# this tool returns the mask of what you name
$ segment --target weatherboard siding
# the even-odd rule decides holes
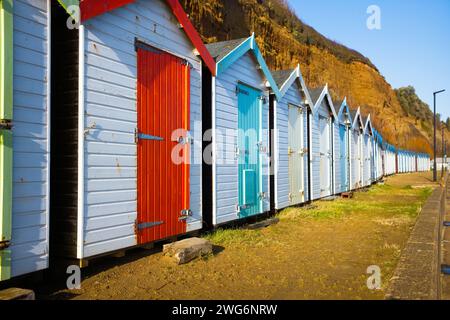
[[[188,231],[200,229],[202,225],[201,192],[201,162],[202,156],[201,143],[201,61],[194,54],[194,48],[166,5],[158,0],[137,1],[87,21],[85,25],[85,113],[84,224],[84,238],[79,240],[83,247],[83,257],[88,257],[136,245],[135,224],[137,217],[137,147],[135,141],[135,130],[137,126],[137,58],[135,48],[135,38],[159,49],[187,59],[192,64],[191,77],[191,132],[194,136],[190,183],[192,217],[188,221]]]
[[[226,223],[238,219],[237,212],[237,205],[239,204],[238,175],[238,161],[235,155],[235,148],[237,144],[238,114],[238,97],[236,93],[236,87],[239,82],[261,90],[262,94],[266,95],[268,101],[263,107],[262,113],[263,143],[268,149],[269,107],[268,91],[265,85],[265,79],[262,73],[256,69],[257,62],[250,51],[234,63],[216,78],[215,122],[216,136],[214,147],[216,154],[214,186],[215,198],[213,205],[215,225]],[[263,182],[262,187],[267,196],[264,202],[264,211],[270,210],[270,201],[269,182],[270,176],[269,159],[265,153],[262,157],[263,173],[262,178]]]
[[[298,83],[296,81],[289,89],[281,100],[277,104],[277,118],[276,116],[277,140],[276,142],[277,146],[276,162],[277,185],[277,197],[275,200],[275,205],[276,209],[282,209],[291,206],[292,204],[289,199],[290,188],[289,181],[289,158],[288,151],[289,143],[288,134],[289,118],[288,116],[290,104],[297,106],[304,106]],[[309,193],[307,180],[308,174],[308,158],[305,154],[303,166],[303,170],[304,200],[308,199]],[[303,117],[304,121],[303,126],[303,148],[307,147],[308,132],[307,129],[307,121],[308,117],[306,109],[305,107],[303,110]]]
[[[13,78],[14,83],[13,110],[14,123],[13,132],[13,202],[12,207],[11,276],[14,277],[48,268],[49,246],[48,240],[49,202],[48,186],[49,180],[49,164],[48,107],[49,81],[48,58],[49,32],[48,19],[49,11],[46,0],[14,0],[14,26],[13,45],[14,55]]]

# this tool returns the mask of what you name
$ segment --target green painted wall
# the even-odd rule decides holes
[[[13,91],[12,87],[13,81],[12,77],[13,71],[13,34],[12,30],[13,24],[13,0],[0,0],[0,75],[0,119],[12,119],[13,114],[12,110],[13,98]]]
[[[79,6],[79,0],[58,0],[58,1],[64,8],[65,9],[67,10],[67,8],[73,5]]]
[[[0,0],[0,120],[12,120],[13,116],[13,0]],[[0,242],[11,240],[11,234],[12,228],[11,224],[12,218],[12,164],[13,158],[12,149],[12,132],[9,130],[0,130],[0,229]],[[0,250],[0,280],[10,279],[11,266],[10,250]]]

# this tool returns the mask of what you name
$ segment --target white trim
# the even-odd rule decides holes
[[[298,68],[300,67],[297,67],[297,68],[293,70],[289,76],[281,86],[279,89],[282,96],[283,97],[286,95],[289,89],[293,84],[298,77]]]
[[[275,209],[279,209],[279,205],[278,194],[279,193],[278,186],[278,182],[279,160],[279,149],[278,144],[279,146],[278,135],[278,114],[277,116],[278,108],[278,104],[276,99],[274,99],[274,111],[273,109],[274,117],[274,126],[273,141],[274,139],[273,147],[274,145],[273,155],[275,162],[275,167],[273,168],[274,178],[274,196]]]
[[[263,187],[263,178],[264,174],[263,167],[263,156],[262,152],[259,152],[259,167],[258,169],[260,173],[259,176],[259,193],[260,193],[264,192]],[[259,137],[258,141],[262,141],[263,137],[263,128],[262,124],[263,120],[263,111],[264,105],[262,100],[260,100],[259,107]],[[265,211],[265,199],[261,199],[259,204],[260,212],[258,213],[264,213]],[[270,188],[270,175],[269,177],[269,190]],[[244,188],[244,194],[245,192],[245,186]],[[246,185],[244,181],[244,186]]]
[[[217,164],[217,152],[216,129],[216,77],[212,75],[211,87],[212,85],[211,91],[212,97],[211,101],[212,113],[212,168],[212,190],[213,194],[212,201],[212,213],[213,217],[212,222],[215,227],[218,223],[217,218],[217,189],[216,182],[217,178],[216,176],[217,172],[216,168]]]
[[[85,119],[84,115],[85,97],[85,78],[84,80],[85,72],[85,32],[84,25],[80,25],[79,30],[79,61],[78,84],[78,180],[77,223],[77,259],[83,259],[84,255],[84,200],[85,196],[84,180],[85,170],[84,166],[85,162],[84,145],[84,139]]]
[[[326,97],[332,112],[334,118],[337,119],[338,119],[338,117],[336,113],[334,105],[328,90],[328,84],[326,84],[321,94],[315,103],[315,104],[313,108],[313,113],[316,113],[318,110],[324,98]]]
[[[309,155],[309,169],[308,178],[310,186],[309,195],[309,201],[311,201],[315,200],[314,191],[314,186],[313,181],[314,183],[313,172],[313,164],[314,160],[313,147],[313,137],[312,133],[313,121],[313,113],[312,110],[308,117],[309,127],[309,145],[308,143],[309,151],[308,149]]]
[[[48,165],[46,178],[47,180],[46,190],[47,198],[46,203],[47,211],[46,220],[46,224],[47,228],[46,233],[47,265],[49,264],[50,234],[50,196],[51,192],[50,187],[51,155],[51,43],[51,26],[52,22],[51,17],[51,0],[47,0],[47,54],[47,117],[47,128],[46,132],[47,136],[47,158],[48,156],[47,164]]]
[[[362,121],[361,112],[360,107],[358,107],[356,115],[355,114],[355,119],[353,119],[353,123],[352,124],[351,129],[356,131],[355,129],[356,121],[358,118],[359,116],[359,122],[362,128],[364,128],[364,125]],[[359,131],[362,129],[358,128],[358,132]]]

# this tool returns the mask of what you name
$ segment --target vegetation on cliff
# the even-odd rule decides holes
[[[328,83],[335,101],[346,96],[349,103],[355,110],[360,105],[364,115],[371,113],[374,124],[389,142],[403,148],[431,154],[431,133],[432,123],[428,106],[415,100],[406,98],[404,90],[395,91],[369,59],[359,53],[325,37],[301,21],[285,0],[180,0],[204,39],[207,43],[245,37],[255,32],[257,41],[268,64],[274,70],[291,68],[300,63],[306,81],[310,87],[322,86]]]

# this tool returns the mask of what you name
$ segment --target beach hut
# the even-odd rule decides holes
[[[363,140],[364,126],[360,111],[360,107],[355,111],[351,111],[352,124],[351,129],[351,188],[352,190],[361,188],[363,185]]]
[[[281,99],[281,95],[273,78],[259,49],[254,35],[247,38],[210,44],[206,46],[216,62],[215,75],[208,75],[206,71],[203,76],[205,83],[204,98],[210,101],[210,106],[205,106],[204,113],[210,114],[204,122],[205,128],[212,129],[212,142],[209,147],[212,152],[212,165],[206,170],[210,170],[209,179],[203,186],[212,192],[212,198],[205,203],[205,211],[212,213],[212,217],[205,217],[207,223],[215,226],[264,213],[270,210],[270,195],[269,118],[269,88],[277,99]]]
[[[279,89],[281,96],[279,100],[273,92],[270,100],[271,106],[271,122],[274,130],[271,136],[272,164],[274,167],[274,175],[272,175],[274,192],[273,196],[274,208],[278,210],[294,205],[300,204],[309,200],[309,152],[310,148],[309,133],[310,124],[308,120],[312,110],[310,104],[311,99],[301,73],[299,64],[295,69],[280,71],[273,71],[272,75]]]
[[[336,126],[337,116],[332,100],[331,96],[328,90],[328,85],[322,88],[310,89],[309,90],[313,106],[313,111],[311,115],[311,142],[312,146],[311,161],[311,186],[312,200],[318,199],[330,196],[334,194],[335,172],[334,158],[335,150],[335,137],[338,127]]]
[[[336,107],[339,107],[337,124],[339,129],[338,142],[338,151],[336,154],[337,163],[336,168],[337,173],[336,174],[336,193],[340,193],[350,191],[351,187],[350,185],[351,177],[351,134],[352,118],[349,107],[347,103],[347,98],[344,98],[342,102],[336,104]]]
[[[384,161],[385,153],[383,149],[383,143],[384,143],[382,135],[376,130],[374,130],[374,155],[375,159],[374,164],[375,162],[374,176],[377,181],[382,179],[382,178],[385,174],[386,169],[384,166]]]
[[[0,281],[14,277],[46,269],[49,261],[49,166],[50,142],[49,136],[50,96],[50,0],[1,0],[0,5]]]
[[[367,117],[363,117],[364,128],[363,135],[363,156],[364,160],[363,167],[364,167],[363,172],[363,186],[370,186],[372,183],[372,172],[374,164],[373,163],[373,130],[370,113]]]
[[[54,147],[52,151],[52,197],[51,212],[52,256],[74,259],[84,262],[94,257],[137,246],[142,246],[202,229],[202,123],[202,62],[215,73],[215,63],[178,2],[171,0],[102,1],[86,0],[80,2],[81,18],[79,27],[72,30],[66,27],[67,16],[63,10],[56,7],[52,15],[53,23],[52,33],[58,55],[53,61],[54,105],[52,116]]]
[[[397,160],[398,156],[397,154],[397,150],[393,145],[387,144],[387,150],[388,166],[389,170],[388,171],[388,175],[398,174],[398,164]]]

